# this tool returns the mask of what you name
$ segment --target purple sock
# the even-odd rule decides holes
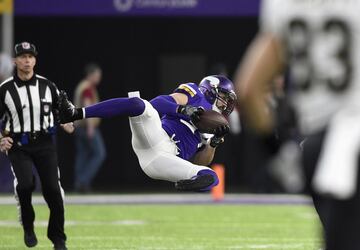
[[[131,117],[140,115],[144,112],[145,108],[145,104],[139,97],[135,97],[133,98],[119,98],[111,99],[89,106],[85,108],[85,118],[90,118],[94,117],[103,118],[108,118],[116,116],[120,116],[122,115]]]
[[[203,169],[205,170],[200,170],[197,174],[197,176],[208,175],[212,175],[214,178],[214,182],[210,185],[209,186],[202,189],[200,191],[204,192],[206,191],[210,191],[212,187],[214,187],[218,185],[219,181],[217,174],[213,171],[208,169]]]

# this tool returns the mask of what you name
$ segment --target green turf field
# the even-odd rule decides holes
[[[273,250],[292,249],[317,250],[321,247],[321,242],[318,236],[318,222],[312,208],[307,206],[239,205],[105,205],[67,205],[66,210],[68,245],[69,249],[103,250],[118,249],[160,250],[167,249],[181,250],[240,249],[269,249]],[[16,222],[17,212],[14,205],[0,205],[0,249],[25,249],[22,239],[22,230]],[[48,216],[48,208],[39,204],[36,208],[36,232],[39,240],[38,249],[51,249],[51,245],[46,236],[46,223]]]

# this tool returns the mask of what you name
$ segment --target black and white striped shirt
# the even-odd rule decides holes
[[[22,81],[15,73],[14,76],[6,80],[0,84],[0,119],[2,119],[2,131],[6,133],[16,133],[33,132],[46,131],[52,128],[56,125],[56,119],[53,111],[57,108],[57,99],[59,91],[54,83],[43,77],[35,74],[29,81]]]

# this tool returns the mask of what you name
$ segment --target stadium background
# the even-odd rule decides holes
[[[322,244],[319,223],[310,198],[302,195],[276,194],[252,194],[257,193],[277,193],[283,191],[268,174],[265,162],[270,153],[267,141],[256,137],[242,124],[242,133],[228,136],[225,144],[218,149],[215,162],[224,164],[226,168],[226,196],[219,200],[207,193],[186,193],[176,192],[171,183],[152,180],[143,173],[131,148],[131,135],[127,118],[119,117],[102,121],[101,127],[107,150],[107,159],[95,179],[93,190],[95,194],[82,194],[72,193],[75,152],[74,137],[59,130],[58,142],[59,160],[62,176],[61,181],[66,193],[66,218],[65,227],[68,238],[67,244],[70,249],[103,250],[108,249],[137,250],[166,249],[179,250],[222,249],[292,249],[319,250]],[[75,87],[82,78],[84,65],[90,62],[97,62],[103,69],[103,79],[99,91],[102,99],[126,96],[128,91],[140,90],[143,98],[150,99],[159,94],[169,93],[180,83],[190,81],[199,82],[206,74],[214,74],[218,65],[225,65],[231,79],[246,48],[258,29],[259,0],[20,0],[0,0],[0,52],[12,53],[13,44],[25,40],[35,44],[39,51],[36,72],[49,78],[73,97]],[[13,194],[13,177],[5,154],[0,153],[0,249],[25,249]],[[51,249],[51,244],[45,236],[49,212],[38,186],[32,200],[36,213],[35,229],[39,240],[38,248]]]
[[[259,2],[254,0],[244,1],[211,1],[197,0],[172,2],[196,4],[194,8],[177,9],[163,6],[167,1],[152,1],[162,4],[159,8],[152,6],[138,10],[134,9],[126,13],[112,10],[104,11],[110,5],[125,1],[78,1],[71,3],[67,1],[34,1],[16,0],[14,4],[14,42],[20,42],[26,40],[34,43],[39,50],[37,73],[46,76],[72,96],[76,85],[83,75],[83,66],[89,62],[98,62],[103,69],[103,78],[100,90],[101,99],[126,96],[128,91],[140,90],[143,98],[150,99],[159,94],[171,92],[179,83],[191,81],[198,82],[206,75],[214,73],[212,67],[219,63],[226,65],[231,79],[239,60],[258,28],[257,16]],[[107,158],[94,183],[94,191],[173,191],[171,183],[150,180],[141,170],[131,147],[131,135],[127,119],[122,117],[102,121],[101,128],[107,148]],[[245,128],[240,135],[233,135],[219,151],[216,161],[226,165],[226,190],[241,191],[270,192],[275,190],[261,164],[254,163],[262,159],[258,154],[254,155],[254,149],[259,143],[251,139]],[[60,132],[58,138],[60,165],[62,172],[62,183],[66,191],[72,190],[75,151],[73,137]],[[1,189],[11,191],[8,180],[3,173]],[[3,167],[6,163],[3,154],[0,159]],[[135,6],[143,1],[131,1]],[[8,169],[7,176],[12,175]],[[248,140],[254,142],[249,145]]]

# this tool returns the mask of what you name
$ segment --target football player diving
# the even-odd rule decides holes
[[[200,132],[194,124],[199,121],[202,114],[205,110],[214,110],[226,116],[230,115],[234,108],[236,101],[233,83],[222,75],[206,76],[198,85],[194,83],[187,83],[179,85],[172,94],[158,96],[149,102],[141,98],[133,92],[129,92],[129,98],[119,98],[111,99],[83,108],[77,108],[69,101],[65,92],[61,92],[59,101],[61,122],[97,117],[102,118],[108,118],[116,116],[128,116],[132,133],[132,146],[137,156],[142,169],[150,178],[175,182],[175,189],[186,191],[208,191],[218,184],[219,180],[215,172],[207,166],[213,159],[216,147],[224,141],[224,137],[229,131],[229,125],[218,126],[214,131],[213,137]]]

